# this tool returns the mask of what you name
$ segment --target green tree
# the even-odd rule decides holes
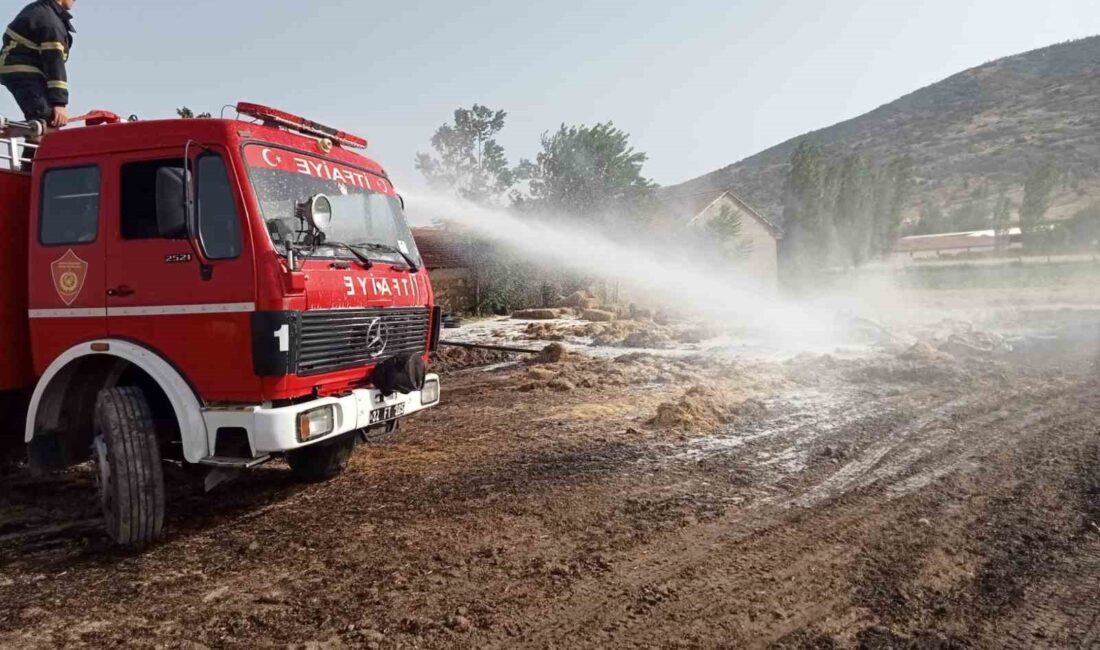
[[[899,237],[903,214],[912,194],[913,180],[913,162],[911,157],[905,155],[892,160],[880,174],[877,181],[873,203],[873,231],[871,247],[871,254],[876,257],[888,255],[893,249]]]
[[[924,235],[941,233],[949,230],[947,218],[943,210],[939,205],[926,199],[920,206],[918,223],[914,231],[914,235]]]
[[[637,209],[639,203],[650,198],[655,185],[641,174],[648,155],[634,150],[629,141],[629,135],[609,122],[592,126],[562,126],[552,134],[544,134],[541,139],[542,148],[534,161],[522,160],[518,169],[518,178],[528,184],[528,195],[513,197],[520,207],[595,220],[614,212],[628,215]]]
[[[858,154],[853,154],[844,158],[839,165],[839,178],[836,197],[831,217],[836,235],[836,259],[846,266],[860,266],[868,256],[872,232],[871,215],[874,182],[872,174],[864,158]]]
[[[712,251],[715,257],[724,262],[737,262],[743,260],[751,254],[753,247],[751,241],[744,237],[744,230],[742,218],[739,212],[726,205],[720,209],[719,214],[708,221],[701,230],[700,243],[706,248]]]
[[[211,118],[212,114],[208,112],[204,112],[197,115],[188,107],[184,106],[176,110],[178,117],[186,119],[199,118]]]
[[[1008,196],[1006,191],[1002,190],[995,205],[992,220],[992,224],[995,235],[995,247],[999,250],[1004,250],[1008,248],[1012,213],[1015,207],[1014,203]]]
[[[991,217],[986,206],[978,200],[967,200],[951,211],[948,221],[950,230],[957,231],[963,231],[982,230],[988,228],[991,224]]]
[[[1058,174],[1053,162],[1048,160],[1035,167],[1029,175],[1024,186],[1024,197],[1019,211],[1019,215],[1025,248],[1042,249],[1043,222],[1051,204],[1054,190],[1058,179]]]
[[[783,254],[785,270],[797,276],[823,266],[828,254],[828,237],[826,204],[826,186],[827,168],[822,148],[811,140],[802,140],[792,154],[784,192],[783,213],[786,235],[783,242]]]
[[[503,147],[494,139],[504,128],[507,113],[476,104],[471,109],[459,108],[454,113],[454,123],[441,125],[430,140],[436,155],[417,153],[415,165],[432,187],[451,190],[467,200],[482,203],[492,202],[506,194],[513,184],[513,173],[508,164]]]
[[[1094,203],[1078,211],[1068,221],[1072,247],[1081,250],[1100,252],[1100,203]]]

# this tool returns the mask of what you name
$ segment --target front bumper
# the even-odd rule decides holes
[[[203,414],[208,433],[211,453],[217,448],[217,436],[222,432],[246,430],[254,457],[290,451],[321,442],[343,434],[383,424],[371,421],[371,412],[390,407],[403,406],[403,412],[397,419],[403,418],[439,404],[439,376],[434,374],[428,374],[424,390],[406,394],[394,394],[387,397],[375,389],[356,389],[344,396],[321,398],[287,407],[273,408],[254,406],[204,409]],[[334,410],[334,427],[331,432],[303,442],[299,440],[299,415],[326,406],[332,406]],[[425,394],[434,382],[436,388],[434,401],[425,402]]]

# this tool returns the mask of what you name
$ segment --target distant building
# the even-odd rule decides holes
[[[452,229],[438,228],[413,228],[412,232],[425,267],[429,272],[437,303],[442,306],[445,312],[454,313],[466,313],[474,311],[476,307],[476,290],[470,257],[470,245],[468,235]]]
[[[746,273],[768,287],[775,287],[778,282],[778,265],[779,243],[782,238],[782,230],[755,210],[731,190],[719,190],[685,195],[673,195],[661,197],[660,215],[691,228],[702,227],[721,213],[724,208],[728,208],[741,218],[742,229],[741,238],[746,241],[751,249],[743,265]]]
[[[999,238],[995,230],[988,230],[909,236],[898,240],[890,256],[890,263],[901,266],[928,261],[986,257],[993,256],[1000,252],[1009,252],[1018,253],[1023,247],[1021,231],[1017,226],[1007,230]]]

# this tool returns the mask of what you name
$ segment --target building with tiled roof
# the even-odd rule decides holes
[[[730,209],[741,218],[741,239],[747,242],[749,250],[747,257],[742,265],[746,273],[769,286],[776,286],[779,272],[778,265],[779,243],[782,238],[782,230],[754,209],[730,189],[723,190],[680,194],[658,193],[658,217],[674,224],[690,228],[701,227],[719,215],[723,209]]]
[[[477,296],[476,281],[472,267],[470,238],[460,230],[449,228],[422,227],[411,229],[425,267],[429,272],[436,297],[436,301],[447,313],[468,313],[476,309]]]

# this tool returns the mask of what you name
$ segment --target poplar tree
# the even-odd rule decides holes
[[[1053,162],[1048,160],[1035,167],[1029,175],[1024,186],[1024,196],[1019,212],[1020,221],[1025,247],[1041,248],[1041,236],[1042,224],[1046,214],[1050,207],[1054,188],[1057,182],[1058,174]]]
[[[785,264],[797,274],[824,266],[828,251],[828,234],[826,224],[827,218],[825,206],[827,170],[822,149],[819,145],[809,140],[803,140],[797,146],[792,155],[784,192],[783,222],[786,233],[783,243]]]

